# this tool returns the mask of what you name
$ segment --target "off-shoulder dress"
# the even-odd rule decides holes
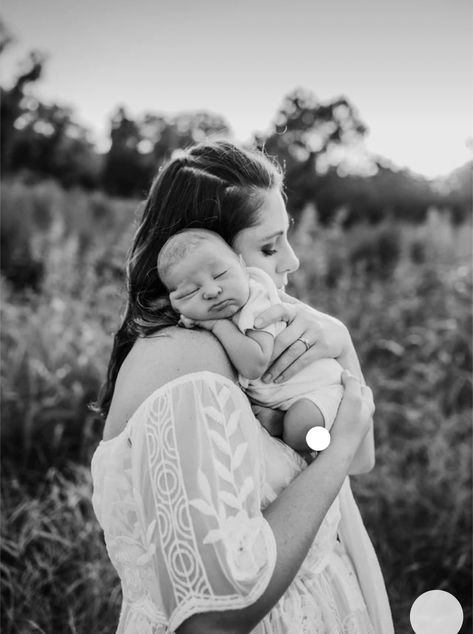
[[[105,536],[108,554],[121,580],[123,599],[117,634],[172,634],[185,619],[196,613],[243,608],[255,602],[264,592],[274,571],[277,554],[272,529],[261,513],[307,464],[284,443],[270,436],[254,417],[247,398],[235,382],[217,373],[202,371],[184,375],[158,388],[141,404],[118,437],[100,443],[92,459],[93,506]],[[372,547],[360,518],[343,520],[343,508],[353,509],[354,501],[342,501],[351,494],[348,477],[330,508],[297,575],[277,604],[251,632],[257,634],[391,634],[392,622],[383,581]]]

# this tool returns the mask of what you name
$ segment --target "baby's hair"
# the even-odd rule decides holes
[[[162,282],[167,286],[167,281],[169,273],[173,266],[195,250],[204,242],[217,242],[232,250],[226,241],[217,233],[209,230],[198,228],[191,228],[180,231],[169,238],[165,243],[158,254],[157,263],[158,274]]]

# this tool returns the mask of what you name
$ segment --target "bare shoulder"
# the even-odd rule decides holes
[[[104,432],[104,440],[119,434],[126,422],[143,401],[157,389],[170,381],[184,375],[205,370],[221,374],[232,380],[236,379],[236,373],[219,341],[210,333],[204,330],[193,330],[175,327],[166,329],[154,336],[138,339],[120,368],[111,405]]]
[[[174,327],[167,329],[158,335],[138,340],[129,356],[130,363],[134,365],[138,360],[138,365],[144,365],[160,372],[163,376],[164,381],[171,380],[178,376],[193,372],[204,370],[214,371],[224,374],[229,377],[234,377],[235,373],[224,349],[216,337],[207,331],[203,330]]]

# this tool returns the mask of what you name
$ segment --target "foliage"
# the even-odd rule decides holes
[[[37,81],[41,76],[45,60],[44,54],[34,50],[25,63],[25,70],[18,76],[10,89],[1,88],[1,149],[2,169],[4,173],[16,173],[26,170],[40,177],[48,176],[56,179],[65,186],[79,185],[90,188],[97,187],[100,168],[100,160],[90,140],[88,130],[73,120],[73,109],[55,104],[47,105],[32,97],[28,91],[28,86]],[[9,44],[7,40],[0,52]]]
[[[170,158],[175,150],[187,147],[197,142],[214,137],[229,137],[230,129],[222,117],[205,112],[194,112],[168,116],[147,113],[136,121],[129,118],[123,108],[119,108],[111,121],[111,146],[105,157],[102,179],[105,190],[114,195],[144,197],[159,167]]]
[[[354,145],[361,140],[366,131],[366,126],[359,118],[354,108],[346,98],[342,97],[323,104],[319,102],[311,92],[301,89],[297,89],[285,97],[276,117],[275,121],[268,135],[256,137],[257,145],[264,148],[268,154],[276,156],[285,168],[285,180],[290,202],[290,211],[297,214],[308,202],[315,202],[315,194],[319,185],[318,175],[326,169],[327,160],[330,163],[330,153],[336,147]]]
[[[300,88],[285,96],[268,133],[255,135],[254,142],[276,158],[285,168],[289,209],[297,221],[306,205],[317,205],[320,222],[330,224],[343,208],[346,226],[361,222],[379,222],[390,216],[418,223],[423,221],[431,205],[449,210],[457,223],[471,216],[471,163],[441,181],[433,183],[422,177],[389,165],[386,161],[369,155],[363,144],[367,128],[349,99],[343,96],[321,103],[310,91]],[[159,168],[175,151],[201,141],[219,137],[231,137],[230,127],[221,115],[203,111],[170,114],[147,112],[134,118],[122,107],[118,107],[110,120],[109,148],[103,154],[92,144],[90,131],[78,122],[72,108],[56,103],[46,104],[34,97],[32,86],[41,79],[46,57],[35,50],[25,62],[23,70],[9,89],[1,88],[1,149],[3,174],[21,176],[32,182],[45,178],[54,179],[66,188],[100,189],[113,196],[143,198]],[[0,24],[0,54],[11,41],[11,37]]]
[[[16,290],[28,288],[38,291],[42,286],[46,275],[45,287],[49,284],[64,284],[68,278],[55,274],[55,279],[47,278],[54,274],[54,267],[89,266],[93,265],[102,284],[123,278],[123,252],[132,232],[138,201],[110,199],[100,192],[87,193],[77,189],[65,191],[52,181],[27,185],[18,180],[4,182],[1,191],[2,222],[0,228],[0,265],[3,274]],[[72,274],[69,280],[76,279],[76,275]],[[80,284],[86,278],[80,278]]]
[[[2,632],[58,632],[107,634],[114,631],[120,599],[119,586],[90,505],[90,477],[87,466],[101,433],[102,424],[88,408],[103,378],[112,340],[111,335],[118,325],[123,293],[122,266],[133,228],[135,203],[92,193],[60,190],[53,182],[28,186],[15,180],[4,185],[3,212],[9,226],[17,226],[17,241],[42,269],[34,293],[5,275],[2,287],[2,469],[3,473]],[[422,592],[438,587],[454,593],[465,608],[465,632],[471,623],[470,599],[471,593],[471,226],[453,225],[443,213],[430,211],[425,222],[414,227],[389,220],[376,226],[365,223],[343,230],[343,217],[326,227],[316,223],[314,209],[303,210],[292,241],[302,262],[289,290],[303,300],[340,317],[348,325],[377,404],[376,421],[377,466],[370,474],[354,478],[354,489],[385,574],[398,632],[409,633],[408,616],[413,600]]]
[[[66,476],[51,466],[45,473],[36,489],[32,491],[17,477],[4,481],[2,487],[3,512],[1,518],[1,556],[2,610],[1,629],[3,634],[60,633],[107,634],[114,631],[113,623],[117,623],[121,596],[117,577],[109,562],[103,540],[90,503],[92,490],[88,468],[71,465]]]

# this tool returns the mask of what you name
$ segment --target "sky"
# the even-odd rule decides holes
[[[253,131],[267,132],[285,95],[299,86],[311,90],[322,103],[343,95],[347,97],[369,129],[366,148],[398,165],[432,178],[447,173],[472,158],[473,66],[473,8],[468,0],[205,0],[3,0],[1,17],[16,40],[2,56],[2,84],[9,86],[27,52],[35,48],[49,55],[41,78],[31,91],[42,100],[72,106],[77,119],[92,130],[96,141],[103,146],[108,134],[109,118],[119,105],[124,105],[133,118],[148,112],[174,113],[202,109],[224,116],[239,141],[248,141]]]

